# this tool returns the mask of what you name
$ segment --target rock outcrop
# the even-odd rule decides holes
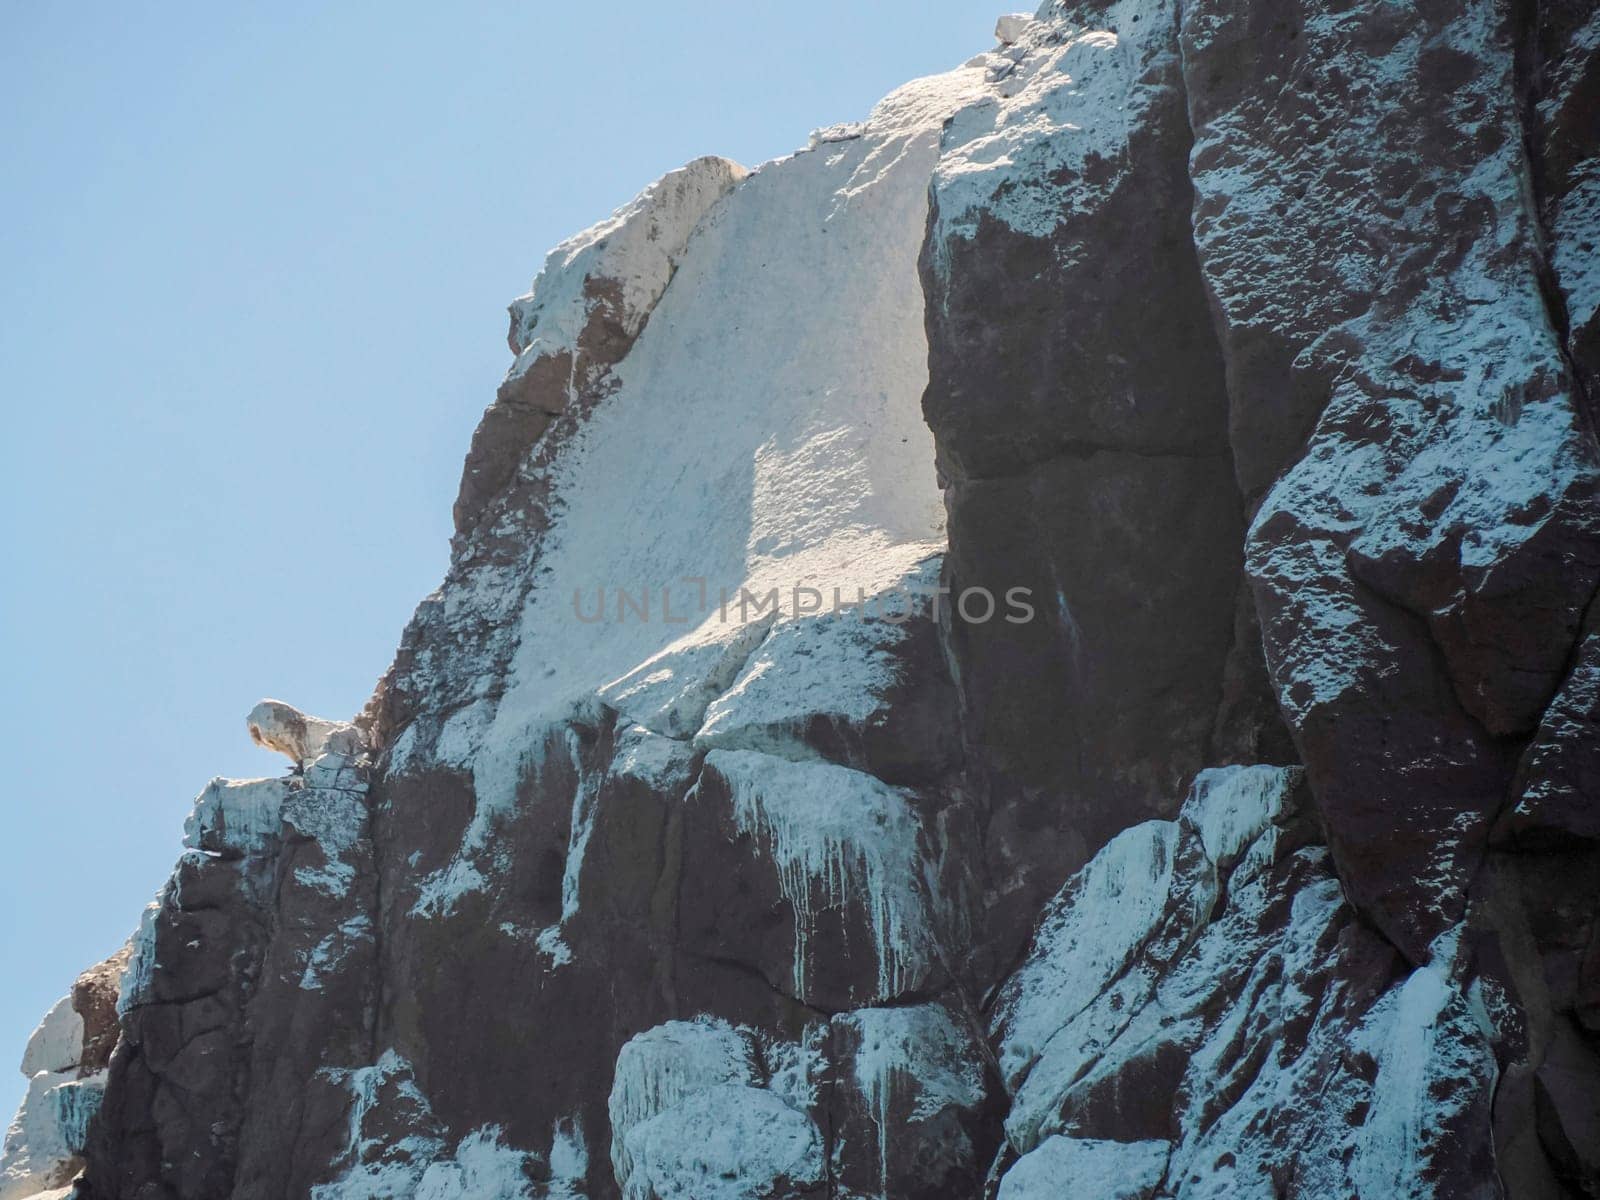
[[[248,729],[294,764],[284,779],[213,782],[195,803],[179,861],[125,957],[90,973],[29,1044],[30,1093],[0,1160],[2,1200],[70,1186],[79,1200],[585,1198],[589,1200],[1531,1197],[1600,1196],[1600,447],[1600,11],[1585,3],[1055,2],[999,20],[996,47],[755,170],[700,158],[556,250],[512,313],[513,367],[471,441],[446,582],[421,604],[367,710],[347,725],[263,701]]]
[[[120,1036],[116,1007],[121,979],[130,955],[126,949],[80,974],[69,993],[52,1007],[28,1041],[19,1067],[29,1081],[27,1094],[0,1147],[0,1199],[13,1200],[65,1191],[83,1168],[90,1124],[104,1099],[108,1064]]]

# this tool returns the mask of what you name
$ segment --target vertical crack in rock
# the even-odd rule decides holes
[[[1592,111],[1600,99],[1600,71],[1595,52],[1600,42],[1600,19],[1583,4],[1528,2],[1513,10],[1520,34],[1517,63],[1520,107],[1534,206],[1541,221],[1546,270],[1542,278],[1553,320],[1576,372],[1579,387],[1587,392],[1592,420],[1600,362],[1600,332],[1595,313],[1600,303],[1600,277],[1594,269],[1596,238],[1600,233],[1600,167],[1595,163],[1600,140],[1593,127]]]
[[[1019,953],[1021,930],[1070,870],[1125,826],[1163,811],[1186,778],[1209,760],[1225,686],[1265,698],[1266,685],[1248,683],[1249,661],[1234,652],[1242,519],[1229,441],[1227,384],[1190,232],[1189,127],[1184,102],[1175,3],[1050,4],[997,55],[987,96],[958,113],[945,132],[921,266],[927,303],[930,379],[923,406],[935,436],[950,522],[947,573],[951,590],[1028,588],[1037,616],[1026,625],[948,623],[975,781],[985,794],[990,922],[998,967]],[[1252,751],[1276,719],[1270,699],[1232,707],[1227,737]]]

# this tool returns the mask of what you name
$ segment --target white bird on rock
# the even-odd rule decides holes
[[[996,24],[995,35],[1001,46],[1015,45],[1035,22],[1035,17],[1028,13],[1013,13],[1000,16]]]
[[[264,699],[251,710],[247,718],[247,725],[251,738],[256,744],[283,754],[293,760],[296,771],[303,770],[305,764],[329,752],[352,755],[364,748],[364,738],[359,728],[348,722],[332,721],[306,714],[286,703],[272,699]]]

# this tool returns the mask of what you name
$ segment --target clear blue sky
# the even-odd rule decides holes
[[[388,662],[412,608],[441,578],[461,456],[507,362],[504,304],[527,287],[549,245],[602,217],[664,171],[704,152],[752,164],[799,147],[813,127],[856,118],[902,80],[949,67],[988,46],[997,7],[952,0],[520,4],[318,4],[6,5],[0,15],[0,481],[4,584],[0,594],[0,726],[11,736],[0,813],[0,1123],[24,1090],[16,1067],[28,1032],[81,968],[119,947],[174,861],[190,800],[212,776],[277,774],[283,761],[249,745],[242,717],[263,694],[340,718],[358,710]]]

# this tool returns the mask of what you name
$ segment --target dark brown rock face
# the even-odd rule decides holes
[[[324,1065],[366,1057],[373,1023],[376,887],[363,764],[328,754],[293,781],[215,782],[199,800],[186,839],[191,847],[146,919],[122,984],[122,1034],[90,1156],[89,1182],[98,1194],[194,1197],[304,1194],[340,1148],[349,1095],[322,1074]]]
[[[85,1168],[79,1200],[510,1200],[879,1200],[1547,1198],[1600,1195],[1600,454],[1600,11],[1584,0],[1471,4],[1128,0],[1057,4],[1001,22],[1001,45],[756,172],[699,159],[555,251],[512,317],[513,368],[471,442],[448,578],[420,608],[347,753],[323,753],[285,780],[214,783],[197,802],[180,863],[122,963],[91,971],[29,1046],[30,1097],[0,1156],[0,1200],[20,1200]]]
[[[1600,807],[1594,800],[1600,793],[1600,628],[1596,628],[1597,613],[1592,603],[1568,675],[1542,716],[1539,726],[1523,751],[1511,790],[1515,802],[1500,820],[1499,831],[1516,844],[1555,847],[1565,844],[1600,843]]]
[[[80,1074],[87,1075],[107,1068],[121,1032],[117,1011],[117,1004],[121,980],[128,964],[129,952],[125,949],[82,973],[74,983],[71,993],[71,1005],[83,1024],[82,1043],[78,1064]]]
[[[1058,31],[996,83],[994,98],[959,115],[946,132],[923,261],[931,376],[924,403],[948,489],[951,591],[1027,589],[1037,615],[1027,624],[955,622],[950,635],[963,692],[965,726],[989,796],[990,869],[998,892],[1014,894],[995,936],[1014,940],[1048,893],[1110,835],[1140,817],[1159,816],[1211,754],[1234,623],[1244,513],[1229,457],[1227,385],[1190,233],[1189,133],[1174,6],[1154,4],[1107,43],[1071,35],[1075,26],[1100,20],[1091,9],[1063,11]],[[1118,129],[1074,136],[1069,123],[1112,93],[1124,99]]]
[[[1530,205],[1517,50],[1524,32],[1508,10],[1303,9],[1291,15],[1200,4],[1184,13],[1185,64],[1194,129],[1195,236],[1228,363],[1236,449],[1260,429],[1284,451],[1240,477],[1248,492],[1266,491],[1252,526],[1248,555],[1274,678],[1318,790],[1347,885],[1414,959],[1453,917],[1509,779],[1505,740],[1529,733],[1557,685],[1595,579],[1595,445],[1560,334],[1540,287],[1549,270],[1539,212]],[[1418,897],[1418,876],[1430,876],[1433,899]]]
[[[271,931],[260,900],[268,881],[271,848],[269,842],[224,859],[197,848],[186,854],[154,910],[147,914],[144,944],[129,969],[136,982],[123,1013],[123,1037],[114,1054],[107,1093],[89,1150],[89,1181],[96,1194],[201,1197],[231,1193],[240,1153],[239,1132],[245,1118],[241,1081],[247,1069],[246,1006],[258,980]]]

